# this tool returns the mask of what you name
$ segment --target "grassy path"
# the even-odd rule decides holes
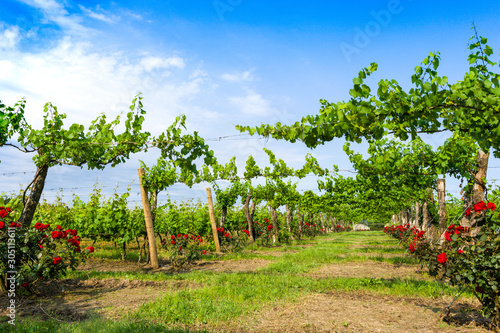
[[[292,332],[379,331],[383,332],[434,331],[486,331],[471,324],[475,306],[470,294],[463,296],[455,314],[455,321],[448,324],[439,321],[439,311],[456,293],[455,289],[417,273],[417,263],[407,256],[401,248],[396,247],[397,242],[380,232],[334,234],[320,237],[312,241],[272,248],[261,248],[236,254],[230,254],[181,273],[106,270],[76,271],[69,276],[74,281],[86,281],[98,291],[91,295],[83,289],[70,290],[60,297],[58,306],[74,307],[92,301],[97,305],[81,320],[70,323],[56,314],[42,322],[27,316],[19,321],[15,331],[23,332],[182,332],[203,331],[266,332],[275,331]],[[39,303],[49,308],[54,300],[50,298]],[[118,305],[131,303],[117,311]],[[117,287],[121,283],[132,287]],[[387,313],[394,314],[389,319]],[[420,319],[425,321],[418,325]]]

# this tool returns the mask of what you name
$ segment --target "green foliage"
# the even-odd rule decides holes
[[[24,113],[25,103],[24,99],[16,103],[13,107],[7,106],[0,101],[0,147],[7,143],[7,140],[13,136],[13,134],[20,130],[25,124]]]

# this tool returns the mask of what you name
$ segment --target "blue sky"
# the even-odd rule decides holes
[[[497,54],[500,46],[500,3],[488,1],[414,1],[406,0],[374,1],[288,1],[272,2],[241,0],[164,1],[3,0],[0,6],[0,100],[10,105],[23,96],[27,98],[27,120],[35,126],[41,125],[43,103],[50,101],[68,115],[67,123],[79,122],[86,125],[101,112],[113,117],[126,109],[136,92],[142,92],[147,116],[145,128],[156,134],[170,125],[176,115],[187,114],[189,131],[197,131],[207,139],[236,135],[235,124],[288,123],[318,112],[320,99],[335,101],[349,99],[348,92],[358,71],[372,62],[380,64],[372,84],[383,78],[393,78],[408,87],[413,69],[429,52],[440,51],[442,58],[440,72],[454,82],[462,77],[467,68],[467,48],[472,20]],[[52,201],[58,188],[63,188],[65,198],[70,199],[72,191],[85,198],[97,178],[107,194],[119,184],[121,191],[137,177],[138,158],[153,164],[158,154],[152,151],[147,155],[138,155],[123,165],[100,172],[82,170],[72,167],[58,167],[50,170],[45,197]],[[249,154],[254,155],[262,165],[267,161],[262,147],[270,149],[293,166],[300,166],[306,153],[311,152],[302,145],[240,137],[231,140],[209,141],[217,156],[223,162],[235,155],[241,168]],[[1,191],[11,192],[30,182],[34,168],[29,156],[5,147],[0,150]],[[311,151],[324,167],[337,164],[341,169],[351,169],[342,149],[343,140],[337,140]],[[197,185],[191,191],[179,184],[170,191],[171,198],[203,198],[205,185]],[[299,188],[311,189],[316,186],[311,177],[301,182]],[[449,182],[448,190],[455,195],[459,193],[458,182]],[[437,146],[445,136],[434,136],[427,141]],[[493,167],[488,175],[491,180],[500,177]],[[132,199],[139,199],[136,179]],[[492,159],[489,166],[500,166],[500,162]]]

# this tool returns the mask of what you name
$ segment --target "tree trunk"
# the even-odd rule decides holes
[[[324,232],[326,232],[326,230],[324,222],[323,214],[321,213],[319,214],[319,218],[321,225],[321,226]]]
[[[415,209],[415,217],[414,224],[416,228],[421,229],[420,218],[420,203],[416,202],[414,205]]]
[[[226,216],[227,218],[227,213],[228,209],[227,206],[222,206],[222,212],[220,220],[220,226],[218,227],[223,228],[224,228],[225,224]]]
[[[272,217],[273,232],[272,236],[273,240],[273,243],[275,243],[279,241],[278,236],[278,225],[277,212],[275,208],[271,206],[270,205],[271,219]]]
[[[122,261],[124,261],[126,257],[126,242],[123,242],[122,247]]]
[[[22,212],[19,221],[24,228],[28,228],[30,226],[42,193],[45,183],[49,167],[48,165],[45,166],[37,167],[37,169],[30,192],[26,201]]]
[[[249,194],[248,194],[245,201],[244,206],[244,212],[247,222],[248,229],[249,233],[249,238],[251,243],[255,243],[255,238],[253,226],[253,216],[254,215],[250,214],[249,208],[249,204],[251,199],[251,195]]]
[[[303,214],[300,213],[300,210],[297,206],[298,227],[298,237],[300,241],[302,229],[304,220],[303,218]]]
[[[477,172],[474,176],[474,181],[473,185],[471,201],[470,200],[471,213],[469,217],[465,216],[462,221],[462,225],[471,228],[471,235],[473,236],[480,232],[480,227],[477,226],[477,222],[475,220],[476,214],[472,207],[485,199],[486,186],[484,181],[486,177],[489,157],[489,153],[485,153],[479,150],[477,158]]]
[[[138,246],[139,252],[140,250],[139,256],[138,263],[140,263],[142,259],[142,247],[141,249],[140,243],[137,237],[135,238]]]
[[[426,201],[424,202],[422,211],[423,217],[422,230],[426,230],[426,235],[428,235],[428,232],[427,232],[430,228],[432,224],[432,217],[430,213],[428,205],[434,202],[432,191],[432,189],[427,189],[428,196]]]
[[[286,205],[286,221],[288,230],[291,234],[291,225],[293,217],[293,214],[290,209],[288,205]]]
[[[158,191],[157,191],[150,193],[151,197],[151,215],[153,223],[153,227],[154,226],[156,214],[157,205]]]
[[[143,243],[144,248],[144,252],[146,255],[146,264],[149,264],[151,261],[150,251],[148,250],[149,248],[149,240],[147,236],[144,236],[144,245]]]
[[[8,289],[7,289],[5,281],[6,279],[6,275],[0,275],[0,295],[6,294],[8,293]]]
[[[446,202],[445,179],[438,179],[437,182],[437,188],[438,204],[439,226],[439,235],[441,235],[446,231],[447,225],[447,219]]]

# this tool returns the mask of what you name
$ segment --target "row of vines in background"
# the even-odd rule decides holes
[[[125,257],[127,245],[132,242],[144,242],[146,238],[143,208],[139,206],[131,207],[128,201],[130,188],[124,193],[120,194],[116,192],[106,198],[99,187],[96,185],[86,201],[74,194],[72,202],[64,202],[59,195],[51,204],[45,200],[40,204],[34,217],[32,224],[56,221],[64,229],[78,229],[81,236],[94,241],[114,242],[123,249],[122,253]],[[160,205],[153,212],[155,216],[154,229],[156,235],[165,245],[165,240],[172,235],[185,234],[202,236],[206,241],[207,249],[213,250],[213,239],[208,208],[208,204],[193,200],[178,202],[169,199],[166,204]],[[237,243],[247,244],[249,236],[243,206],[235,206],[228,207],[223,231],[219,235],[226,251],[238,247]],[[344,226],[333,229],[331,224],[321,226],[319,221],[300,220],[296,217],[289,226],[286,222],[286,212],[277,212],[280,234],[279,239],[284,242],[305,237],[313,237],[328,230],[335,231],[345,230]],[[254,216],[254,228],[255,238],[263,245],[271,245],[270,236],[272,237],[272,223],[270,219],[269,207],[261,204],[256,206]],[[220,219],[220,207],[216,207],[216,213]]]

